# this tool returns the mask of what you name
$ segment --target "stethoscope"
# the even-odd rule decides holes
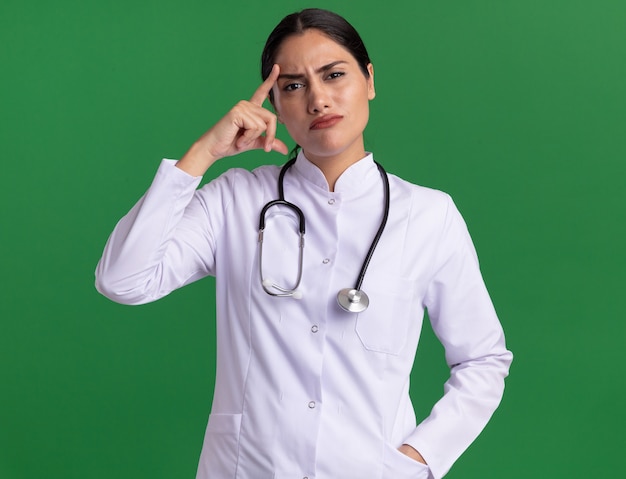
[[[268,202],[262,209],[260,214],[258,239],[259,247],[259,269],[262,286],[267,294],[277,297],[292,297],[298,299],[302,298],[302,294],[298,289],[302,278],[305,226],[305,218],[303,212],[298,206],[285,200],[283,184],[286,171],[295,163],[296,159],[292,159],[283,166],[279,174],[278,183],[278,189],[279,199]],[[267,211],[272,207],[279,205],[284,206],[295,212],[299,220],[299,254],[297,278],[293,287],[289,288],[281,287],[272,280],[263,276],[262,257],[263,235],[265,227],[265,219]],[[343,288],[337,295],[337,302],[346,312],[361,312],[368,308],[369,302],[369,297],[361,288],[368,266],[385,227],[388,218],[390,202],[389,183],[388,177],[384,169],[379,163],[375,162],[383,180],[384,190],[384,213],[378,230],[367,253],[354,288]]]

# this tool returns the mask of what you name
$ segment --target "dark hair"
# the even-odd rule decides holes
[[[301,34],[308,29],[315,29],[320,31],[348,50],[353,55],[365,77],[369,78],[368,66],[370,59],[365,46],[359,34],[349,22],[339,15],[327,10],[313,8],[294,13],[284,17],[271,33],[266,42],[261,59],[261,76],[264,81],[271,72],[279,49],[284,40],[291,35]],[[272,92],[270,92],[270,100],[274,101]]]

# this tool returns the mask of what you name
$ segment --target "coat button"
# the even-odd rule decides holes
[[[335,199],[332,198],[328,200],[328,204],[330,205],[334,205],[335,203]]]
[[[311,330],[313,333],[317,333],[319,331],[319,327],[317,325],[313,325],[311,328]]]
[[[311,409],[313,409],[317,406],[316,405],[315,401],[311,401],[308,403],[308,407]]]

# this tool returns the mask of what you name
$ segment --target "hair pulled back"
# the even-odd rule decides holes
[[[264,81],[270,74],[280,47],[285,39],[290,36],[304,33],[307,29],[317,29],[345,48],[353,55],[365,77],[369,78],[368,66],[370,59],[365,46],[359,34],[349,22],[339,15],[330,11],[322,9],[310,8],[285,16],[270,34],[266,42],[261,58],[261,76]],[[269,99],[273,100],[272,92]]]

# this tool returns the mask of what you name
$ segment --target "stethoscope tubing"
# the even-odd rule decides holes
[[[269,202],[263,206],[259,219],[259,232],[258,236],[259,248],[259,271],[263,288],[268,295],[280,297],[293,297],[300,298],[301,294],[297,289],[302,279],[304,251],[305,219],[304,213],[298,206],[284,199],[284,177],[288,169],[295,163],[296,159],[292,158],[280,170],[278,181],[278,199]],[[299,221],[299,251],[298,272],[295,286],[291,289],[282,287],[263,277],[262,254],[266,212],[273,206],[284,206],[292,210],[297,214]],[[370,302],[367,294],[361,288],[366,273],[374,252],[383,233],[388,219],[390,206],[390,189],[388,176],[382,165],[374,161],[383,180],[384,194],[384,208],[382,220],[361,267],[355,287],[343,289],[338,293],[337,299],[340,306],[345,310],[351,312],[360,312],[365,310]]]
[[[288,202],[283,199],[278,199],[269,202],[264,206],[260,214],[258,239],[259,247],[259,268],[263,289],[270,295],[280,297],[285,297],[292,296],[297,289],[301,281],[303,269],[304,246],[305,224],[305,217],[301,209],[293,203]],[[276,205],[281,205],[292,209],[297,215],[299,219],[299,254],[297,279],[293,288],[284,288],[271,281],[267,280],[263,278],[263,266],[262,262],[263,258],[263,242],[265,226],[265,218],[267,210]],[[270,287],[281,292],[277,293],[271,290]]]
[[[354,289],[360,291],[368,267],[374,252],[383,233],[388,219],[390,206],[390,187],[387,173],[382,166],[378,162],[374,161],[380,173],[383,180],[384,194],[384,206],[383,217],[379,227],[365,258],[358,276],[357,282]]]

